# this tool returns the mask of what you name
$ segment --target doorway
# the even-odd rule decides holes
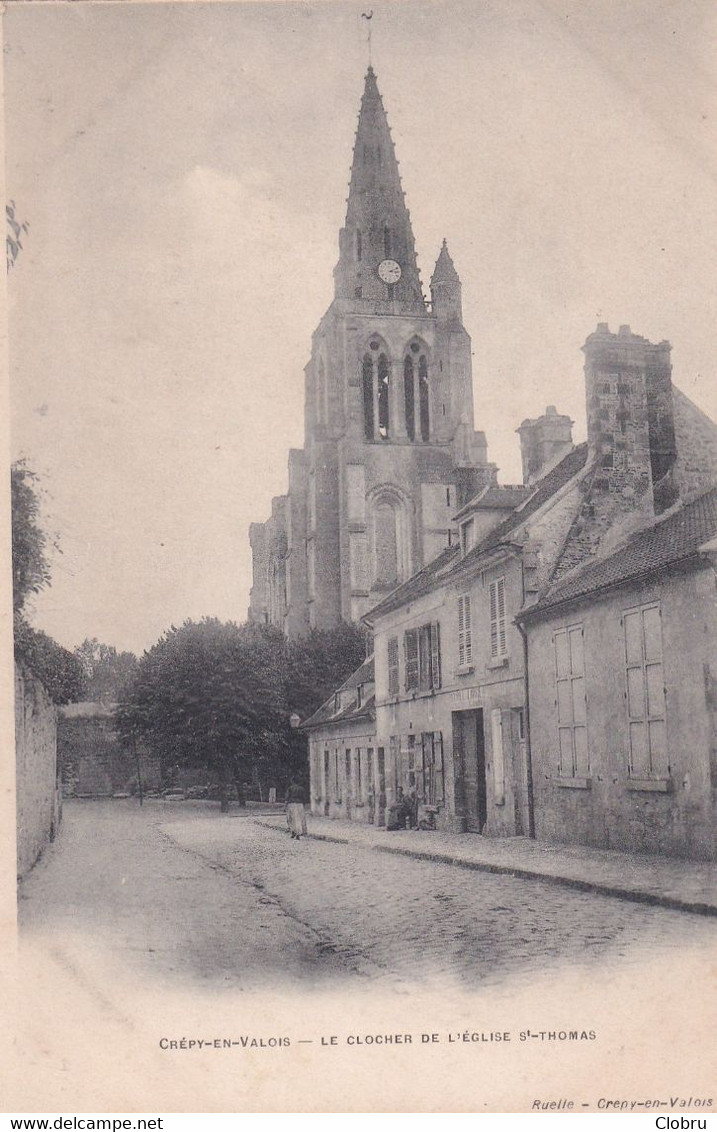
[[[452,716],[453,726],[453,744],[456,785],[456,809],[462,808],[468,831],[481,833],[487,821],[487,796],[483,715],[482,708],[468,711],[454,712]]]

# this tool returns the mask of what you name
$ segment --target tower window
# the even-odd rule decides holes
[[[411,352],[415,354],[418,353],[420,348],[418,343],[416,342],[415,342],[410,345]]]
[[[419,395],[421,439],[425,442],[429,441],[430,428],[428,368],[426,358],[422,355],[419,360]]]
[[[356,257],[359,262],[362,258],[362,238],[361,231],[357,229],[356,234]]]
[[[355,289],[354,293],[354,297],[358,299],[360,299],[363,297],[362,288],[361,286],[357,286]]]
[[[392,249],[391,232],[388,226],[384,226],[384,253],[387,258],[391,257],[392,253]]]
[[[374,363],[370,356],[366,355],[363,360],[362,375],[364,415],[364,435],[367,440],[374,440]]]
[[[406,356],[404,360],[404,394],[405,412],[406,432],[410,441],[415,440],[415,408],[414,369],[413,362],[410,356]]]
[[[380,343],[376,340],[375,339],[370,342],[370,347],[372,351],[377,351],[379,348]]]
[[[388,360],[385,354],[380,354],[378,361],[378,427],[379,435],[386,440],[389,436],[390,411],[389,402],[389,393],[390,373]]]

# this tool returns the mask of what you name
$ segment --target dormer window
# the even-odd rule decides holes
[[[364,701],[364,690],[363,685],[358,685],[357,690],[357,707],[358,709],[362,708]]]
[[[460,529],[461,549],[462,555],[466,555],[475,543],[475,539],[474,520],[471,518],[461,524]]]

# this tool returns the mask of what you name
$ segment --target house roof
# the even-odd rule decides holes
[[[500,523],[489,531],[465,556],[461,557],[459,547],[448,547],[429,564],[389,594],[386,598],[367,613],[364,619],[371,623],[376,616],[382,616],[433,590],[437,581],[453,574],[459,574],[485,554],[502,546],[510,544],[510,535],[579,472],[583,469],[587,460],[587,444],[583,443],[572,450],[540,480],[531,488],[527,489],[527,497]]]
[[[583,469],[587,461],[588,452],[587,443],[583,443],[573,449],[539,481],[535,484],[527,498],[509,515],[500,523],[489,531],[465,556],[460,562],[461,567],[502,544],[510,542],[509,536],[575,476]]]
[[[336,709],[336,695],[341,696],[341,692],[356,691],[360,685],[374,682],[374,659],[372,655],[335,691],[330,696],[308,719],[301,723],[301,729],[307,729],[326,724],[332,724],[369,717],[375,704],[375,696],[370,696],[359,708],[357,695],[351,699],[349,703]]]
[[[646,529],[635,534],[619,548],[604,558],[592,561],[564,576],[548,591],[541,600],[522,614],[520,619],[527,619],[562,604],[637,578],[644,575],[699,556],[700,549],[717,535],[717,487],[713,487],[690,501],[680,505]]]
[[[526,500],[530,495],[533,489],[529,486],[521,485],[487,485],[454,516],[456,520],[463,518],[475,510],[490,509],[514,509]]]
[[[455,546],[445,549],[425,567],[396,588],[388,596],[365,615],[364,620],[371,622],[375,616],[379,616],[398,608],[426,593],[430,592],[437,577],[442,574],[447,572],[459,555],[459,548]]]

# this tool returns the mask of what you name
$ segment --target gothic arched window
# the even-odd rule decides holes
[[[390,369],[387,357],[382,352],[378,359],[378,433],[384,439],[389,438],[390,424],[389,390],[390,380]]]
[[[371,567],[370,572],[372,588],[392,588],[409,577],[411,572],[410,519],[410,500],[396,486],[385,484],[373,490],[368,501],[370,556]]]
[[[408,354],[404,360],[404,394],[406,430],[408,438],[412,442],[415,438],[415,380],[413,360]]]
[[[374,362],[370,355],[366,354],[363,360],[362,375],[364,417],[364,435],[367,440],[374,440]]]
[[[395,585],[398,579],[398,552],[396,522],[396,511],[391,502],[382,500],[376,506],[374,512],[374,586],[387,587]]]
[[[428,367],[425,355],[421,355],[419,362],[419,395],[420,417],[420,426],[421,438],[424,442],[428,442],[430,433],[429,387],[428,378]]]

